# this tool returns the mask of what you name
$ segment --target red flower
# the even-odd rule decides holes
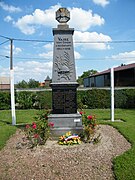
[[[88,120],[92,120],[94,118],[90,115],[87,116]]]
[[[26,127],[26,129],[30,128],[30,125],[27,124]]]
[[[36,129],[36,123],[33,123],[32,128],[35,129]]]
[[[83,113],[83,111],[80,111],[81,116]]]
[[[38,138],[40,136],[38,134],[34,134],[34,138]]]
[[[51,121],[48,125],[51,127],[55,126],[54,125],[53,121],[52,123]]]

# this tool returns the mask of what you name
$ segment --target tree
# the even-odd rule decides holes
[[[33,79],[29,79],[28,86],[30,88],[35,88],[39,87],[39,81],[37,81]]]
[[[16,84],[16,88],[38,88],[39,86],[39,81],[37,81],[33,79],[29,79],[29,81],[27,82],[24,80],[23,80]]]
[[[16,84],[16,88],[28,88],[28,83],[24,80],[21,81]]]
[[[83,79],[87,77],[97,73],[99,71],[95,70],[92,69],[84,72],[83,73],[80,77],[79,75],[77,81],[80,85],[83,85]]]

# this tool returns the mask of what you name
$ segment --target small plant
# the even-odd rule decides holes
[[[96,137],[95,138],[95,134],[97,127],[96,116],[94,115],[86,115],[86,113],[82,111],[80,113],[82,117],[82,121],[83,125],[84,126],[83,131],[81,135],[82,140],[85,142],[93,142],[94,144],[99,142],[100,140],[100,134]]]
[[[58,144],[61,145],[68,145],[81,144],[81,141],[79,136],[75,134],[72,135],[70,131],[68,132],[64,135],[59,137],[59,139]]]
[[[35,118],[36,121],[31,124],[32,125],[27,124],[26,127],[26,134],[29,141],[30,147],[32,148],[38,145],[42,145],[45,144],[46,140],[49,138],[50,134],[50,127],[52,127],[55,125],[52,122],[48,123],[48,115],[51,113],[48,111],[44,111],[46,112],[42,112],[38,114]]]

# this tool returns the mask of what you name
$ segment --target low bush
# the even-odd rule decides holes
[[[10,109],[11,105],[10,97],[10,93],[8,92],[0,92],[0,110],[5,110]]]
[[[25,91],[21,92],[16,93],[16,100],[17,108],[20,109],[32,109],[33,107],[34,102],[35,100],[36,94],[34,93],[29,92]]]
[[[53,127],[54,125],[54,124],[50,122],[49,124],[48,121],[48,115],[51,113],[48,111],[41,111],[40,114],[39,112],[35,118],[35,123],[34,121],[31,125],[27,124],[26,127],[26,136],[29,141],[29,147],[32,148],[38,145],[42,145],[45,144],[50,135],[50,127]]]
[[[52,107],[52,93],[51,91],[47,91],[33,92],[24,91],[22,92],[16,92],[15,96],[16,108],[19,109],[51,109]],[[103,108],[101,109],[109,108],[111,107],[111,103],[110,90],[98,89],[90,89],[92,90],[87,90],[77,91],[77,99],[78,109],[90,109]],[[135,108],[135,89],[122,89],[120,90],[115,90],[115,98],[114,96],[115,102],[115,108],[127,108],[125,109],[131,108]],[[11,108],[10,103],[10,93],[8,92],[0,92],[0,110],[9,109]]]

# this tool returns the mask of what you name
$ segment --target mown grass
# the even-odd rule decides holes
[[[135,109],[131,110],[123,109],[115,109],[115,120],[119,120],[120,119],[125,121],[121,122],[111,122],[106,120],[110,120],[110,110],[108,109],[88,109],[84,111],[88,114],[95,114],[98,121],[101,123],[109,124],[118,129],[119,132],[132,144],[132,148],[131,149],[120,156],[114,158],[113,163],[113,168],[116,179],[121,180],[134,180],[135,178]],[[6,110],[4,111],[0,111],[0,149],[2,149],[6,142],[12,134],[16,132],[17,127],[12,126],[11,116],[11,112]],[[17,110],[16,112],[17,120],[17,124],[26,123],[31,123],[33,120],[38,111],[36,110]]]
[[[5,110],[0,110],[0,150],[2,149],[11,135],[15,133],[17,128],[16,126],[12,126],[11,111]],[[34,118],[38,111],[39,110],[17,110],[16,113],[17,124],[24,124],[33,122]]]

